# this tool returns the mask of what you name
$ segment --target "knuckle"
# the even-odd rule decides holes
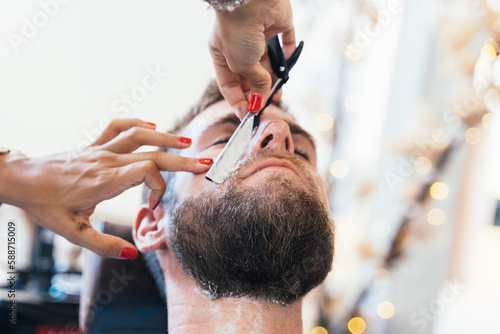
[[[164,193],[166,190],[167,186],[164,180],[162,179],[160,180],[163,182],[159,182],[156,188],[157,188],[158,193]]]
[[[231,89],[235,88],[240,87],[240,83],[239,80],[235,79],[233,80],[227,81],[220,85],[220,88],[221,90],[226,89]]]
[[[151,160],[146,160],[142,162],[141,163],[141,169],[149,174],[152,173],[157,172],[158,170],[156,164]]]
[[[113,153],[103,150],[99,150],[101,151],[97,151],[93,152],[91,159],[91,162],[97,165],[108,165],[116,159],[115,155]]]
[[[132,140],[136,141],[140,139],[142,131],[141,131],[142,129],[137,127],[133,127],[126,131],[126,132],[125,136]]]
[[[148,159],[152,162],[159,161],[161,158],[162,157],[162,153],[158,151],[153,151],[148,154]]]
[[[113,132],[118,131],[121,127],[122,120],[120,119],[115,119],[111,121],[106,128],[106,130],[113,131]]]

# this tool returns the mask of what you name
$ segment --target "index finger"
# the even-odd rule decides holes
[[[174,154],[157,151],[150,152],[146,152],[123,154],[119,155],[117,159],[122,166],[131,164],[142,161],[150,161],[154,162],[160,171],[182,171],[191,172],[197,174],[203,173],[208,171],[213,163],[212,159],[201,159],[184,157]]]
[[[185,149],[191,145],[191,138],[182,137],[172,134],[159,132],[152,129],[147,129],[138,127],[134,127],[122,133],[106,144],[102,145],[102,149],[116,153],[129,153],[134,151],[140,147],[145,145],[162,147],[164,148]]]
[[[112,140],[116,137],[121,133],[130,129],[134,127],[138,127],[151,129],[155,129],[156,125],[153,123],[143,121],[139,119],[113,119],[106,128],[100,135],[95,142],[90,145],[93,146],[97,146],[102,145]]]

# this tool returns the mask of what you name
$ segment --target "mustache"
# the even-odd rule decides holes
[[[234,171],[230,174],[228,178],[232,179],[232,181],[236,181],[240,180],[240,175],[242,170],[269,158],[275,158],[289,161],[298,169],[300,173],[304,175],[308,180],[312,180],[312,175],[307,169],[302,161],[294,155],[288,152],[282,151],[277,151],[270,149],[266,148],[262,149],[251,155],[246,157],[239,162]]]

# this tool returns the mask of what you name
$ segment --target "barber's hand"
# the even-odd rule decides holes
[[[134,258],[138,255],[135,247],[130,243],[120,238],[98,232],[92,228],[89,218],[98,203],[116,196],[129,188],[145,183],[151,190],[148,200],[150,208],[156,207],[167,187],[160,171],[184,171],[196,173],[206,172],[210,168],[211,160],[205,159],[187,158],[157,151],[140,153],[131,153],[141,146],[146,145],[183,149],[190,146],[190,139],[154,131],[156,125],[136,119],[114,120],[94,143],[80,152],[72,152],[37,158],[30,158],[23,155],[10,153],[2,156],[1,172],[2,194],[0,201],[20,207],[29,213],[39,224],[74,243],[105,257]],[[4,192],[5,188],[9,191],[8,196]]]
[[[267,53],[267,40],[281,33],[285,58],[289,58],[296,48],[291,5],[289,0],[250,0],[247,4],[232,11],[222,11],[216,10],[216,20],[209,44],[221,93],[231,106],[236,109],[237,115],[242,119],[248,111],[248,105],[247,94],[260,94],[262,106],[268,99],[272,84],[271,79],[272,70]],[[275,95],[274,100],[279,100],[281,96],[281,91]]]

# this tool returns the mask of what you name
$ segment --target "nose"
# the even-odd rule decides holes
[[[260,134],[258,139],[256,143],[252,149],[252,154],[264,148],[274,150],[280,152],[287,152],[291,154],[295,153],[294,152],[294,147],[292,138],[288,124],[284,121],[280,120],[274,120],[276,121],[269,122],[264,129]]]

